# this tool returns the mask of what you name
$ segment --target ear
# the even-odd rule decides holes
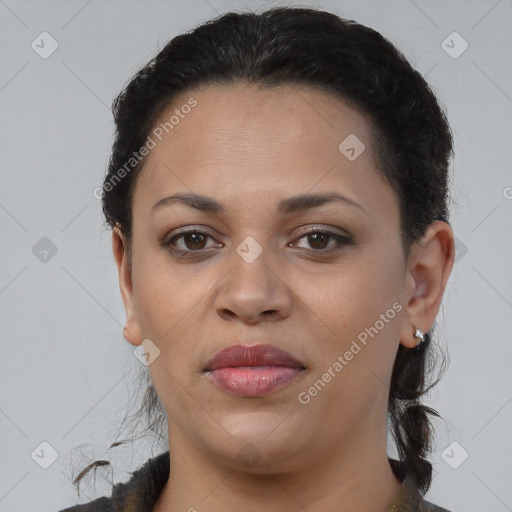
[[[442,221],[436,221],[430,224],[422,238],[412,246],[408,262],[408,268],[406,281],[407,291],[405,309],[405,313],[401,327],[400,336],[400,343],[407,348],[415,348],[419,342],[414,336],[414,328],[419,328],[426,332],[431,329],[438,313],[448,278],[452,270],[455,256],[454,236],[450,225]]]
[[[123,330],[123,336],[131,345],[138,346],[142,339],[139,324],[134,310],[133,297],[133,289],[131,275],[131,262],[128,254],[125,237],[117,226],[112,230],[112,240],[114,257],[118,268],[119,283],[122,299],[124,304],[126,319],[125,326]]]

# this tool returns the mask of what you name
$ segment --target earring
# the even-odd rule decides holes
[[[413,336],[417,339],[419,340],[417,345],[416,348],[420,347],[422,343],[424,343],[426,339],[426,335],[424,331],[422,329],[414,327],[413,330]]]

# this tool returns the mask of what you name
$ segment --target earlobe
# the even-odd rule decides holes
[[[131,277],[131,263],[128,257],[128,252],[126,246],[126,239],[118,226],[113,228],[112,239],[114,258],[118,269],[118,273],[120,290],[124,306],[126,319],[123,331],[123,336],[128,343],[137,346],[141,343],[141,339],[140,327],[135,313],[133,297],[133,289]]]
[[[123,336],[126,341],[131,344],[135,346],[139,346],[142,341],[141,336],[138,334],[136,335],[132,334],[132,332],[128,326],[129,325],[125,325],[123,331]],[[137,331],[138,332],[138,328]]]
[[[411,349],[418,348],[421,344],[425,342],[427,338],[427,331],[415,325],[408,324],[410,328],[408,332],[401,336],[400,341],[401,345],[407,348]]]
[[[417,328],[425,333],[430,330],[438,313],[448,278],[453,267],[454,257],[454,239],[451,227],[443,221],[436,221],[430,224],[421,240],[415,243],[411,251],[406,279],[406,295],[405,314],[401,328],[400,343],[407,348],[415,348],[421,341],[421,336],[415,336]]]

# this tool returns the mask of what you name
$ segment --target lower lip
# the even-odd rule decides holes
[[[239,367],[228,367],[212,370],[207,373],[210,380],[213,384],[236,396],[249,397],[262,397],[276,390],[285,386],[296,379],[305,370],[297,368],[292,368],[280,366],[264,366],[260,367],[243,368]]]

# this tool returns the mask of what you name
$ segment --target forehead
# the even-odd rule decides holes
[[[383,184],[377,173],[370,139],[372,124],[367,116],[330,94],[312,87],[280,86],[271,89],[245,85],[229,86],[214,85],[192,90],[178,96],[162,113],[150,134],[155,144],[148,155],[136,188],[135,199],[138,204],[152,201],[149,207],[165,193],[171,193],[177,190],[211,195],[237,193],[250,190],[253,196],[264,194],[267,200],[272,193],[303,193],[316,186],[324,191],[337,186],[357,194],[371,195],[374,188]],[[358,151],[365,148],[355,160],[349,160],[339,147],[346,140],[359,143]]]
[[[210,157],[216,153],[225,154],[228,149],[249,151],[264,144],[268,151],[290,147],[299,150],[301,145],[307,144],[309,151],[313,147],[337,147],[341,139],[352,133],[357,133],[361,139],[369,139],[371,124],[368,117],[331,94],[312,87],[285,85],[269,88],[241,85],[208,86],[182,94],[174,99],[155,124],[155,129],[165,130],[165,122],[174,117],[175,126],[167,133],[162,134],[166,145],[182,153],[189,152],[188,158],[200,157],[196,150],[208,151]],[[186,107],[193,99],[197,104],[191,109]],[[223,148],[218,148],[218,142],[223,142]],[[175,116],[181,111],[189,113]]]

